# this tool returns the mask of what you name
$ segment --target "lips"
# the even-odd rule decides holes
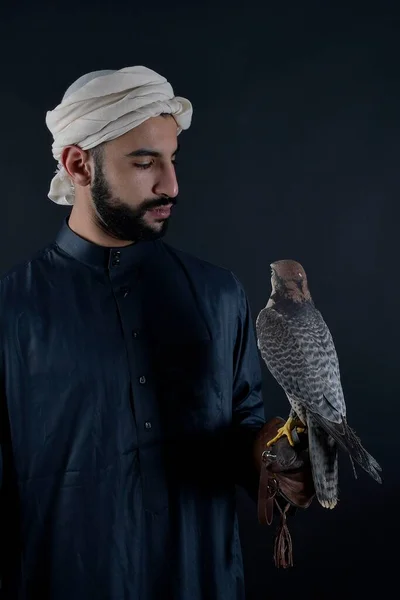
[[[167,205],[162,206],[152,209],[151,208],[148,212],[152,214],[154,217],[163,219],[169,217],[171,213],[172,205],[173,207],[172,203]]]

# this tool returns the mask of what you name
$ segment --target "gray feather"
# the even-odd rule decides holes
[[[257,317],[256,326],[258,345],[261,355],[271,373],[286,393],[293,407],[297,406],[297,415],[309,423],[309,442],[312,449],[310,456],[322,497],[326,496],[327,491],[323,490],[322,481],[325,476],[329,487],[328,502],[332,501],[337,490],[337,445],[347,452],[351,457],[377,481],[382,482],[378,472],[382,469],[377,462],[363,447],[359,439],[347,424],[345,401],[341,383],[339,364],[332,336],[321,314],[315,307],[312,301],[290,306],[290,311],[280,310],[278,306],[262,309]],[[325,431],[325,439],[321,432]],[[336,489],[334,482],[336,476]]]
[[[316,423],[309,413],[307,419],[309,450],[310,460],[312,469],[314,485],[318,501],[326,508],[334,508],[338,500],[338,447],[333,437],[326,434],[325,430]]]

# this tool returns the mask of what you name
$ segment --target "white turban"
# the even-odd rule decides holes
[[[63,149],[68,145],[77,145],[84,150],[90,149],[104,142],[117,138],[146,120],[164,113],[173,114],[178,126],[178,133],[190,127],[193,109],[189,100],[174,96],[173,89],[166,79],[155,72],[143,66],[133,66],[114,71],[110,70],[93,72],[82,76],[68,88],[60,104],[46,114],[46,124],[53,137],[52,153],[58,164],[56,175],[52,180],[48,197],[57,204],[70,205],[74,203],[74,188],[70,178],[60,161]]]

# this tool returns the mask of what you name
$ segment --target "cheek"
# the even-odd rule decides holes
[[[116,172],[109,178],[110,186],[113,196],[120,198],[126,201],[139,203],[144,199],[151,196],[152,184],[152,177],[145,171],[141,171],[131,167],[128,169],[120,170],[118,173]]]

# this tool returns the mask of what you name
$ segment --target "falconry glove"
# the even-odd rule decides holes
[[[266,444],[277,435],[278,429],[284,425],[285,421],[279,417],[275,417],[266,423],[258,433],[255,444],[255,452],[254,456],[260,475],[258,497],[258,519],[261,525],[269,525],[273,522],[274,508],[278,511],[281,518],[275,535],[274,558],[276,566],[285,568],[293,565],[293,558],[291,537],[287,525],[287,514],[293,514],[298,509],[305,509],[310,505],[314,497],[315,493],[308,450],[307,436],[305,432],[292,431],[295,444],[292,448],[286,436],[282,437],[270,446]]]

